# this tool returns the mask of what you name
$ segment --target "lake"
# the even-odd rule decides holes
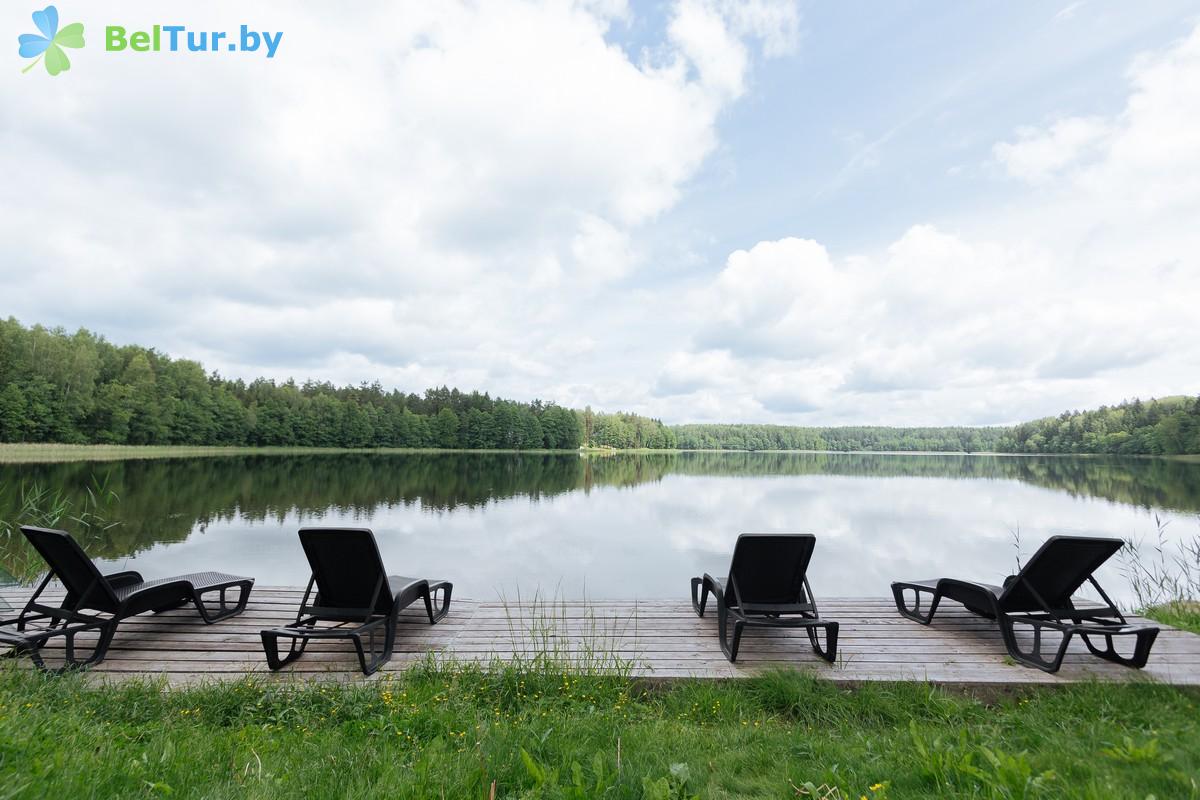
[[[801,453],[692,453],[669,454],[353,454],[218,457],[0,466],[0,519],[15,520],[22,486],[64,492],[78,513],[90,482],[101,481],[120,498],[99,514],[115,526],[59,524],[80,536],[88,552],[112,569],[136,569],[151,577],[208,569],[253,575],[260,585],[303,585],[309,575],[295,532],[302,526],[371,527],[391,572],[453,579],[457,595],[485,599],[540,593],[568,598],[660,598],[685,596],[691,575],[724,570],[738,532],[809,531],[819,538],[810,575],[817,596],[887,595],[890,580],[953,575],[997,582],[1052,533],[1074,533],[1156,541],[1156,516],[1168,521],[1166,536],[1178,539],[1200,535],[1200,464],[1158,459]],[[0,541],[0,566],[9,576],[31,581],[42,567],[19,535]],[[1110,563],[1103,574],[1118,596],[1128,597],[1119,564]]]

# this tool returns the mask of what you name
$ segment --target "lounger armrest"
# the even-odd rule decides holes
[[[891,583],[892,587],[898,587],[908,589],[931,591],[936,590],[939,582],[938,578],[929,580],[907,581],[895,581]]]
[[[156,582],[144,588],[135,588],[120,599],[120,605],[116,615],[122,618],[157,609],[177,606],[182,600],[191,598],[193,594],[193,585],[187,580],[169,580],[171,581]]]
[[[397,610],[406,607],[429,591],[429,582],[422,578],[417,579],[400,576],[388,576],[385,588],[392,596],[392,602]]]
[[[995,618],[1002,610],[1000,599],[1004,589],[995,585],[954,578],[941,578],[935,582],[927,581],[893,584],[893,593],[898,595],[898,590],[910,589],[916,592],[932,592],[933,596],[931,607],[936,606],[936,602],[944,597],[960,603],[973,613],[988,618]],[[930,583],[934,584],[933,589],[928,588]],[[907,615],[901,607],[901,613]]]
[[[1085,620],[1080,622],[1066,621],[1060,624],[1065,628],[1070,628],[1078,633],[1122,635],[1133,635],[1146,630],[1161,631],[1160,626],[1146,623],[1122,623],[1116,622],[1108,623],[1101,620]],[[1018,614],[1008,615],[1015,619],[1020,620],[1022,615]]]
[[[937,581],[938,586],[944,591],[948,591],[954,589],[962,589],[968,591],[989,594],[998,599],[1002,595],[1004,590],[1001,586],[963,579],[953,578],[942,578]]]
[[[110,574],[104,576],[113,589],[118,589],[145,582],[143,577],[138,571],[123,571]]]

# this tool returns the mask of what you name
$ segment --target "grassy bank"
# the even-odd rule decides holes
[[[1150,607],[1141,612],[1143,616],[1171,626],[1194,633],[1200,634],[1200,601],[1181,600]]]
[[[559,454],[580,452],[576,450],[484,450],[424,448],[328,448],[306,447],[220,447],[39,444],[24,444],[0,443],[0,463],[49,463],[83,461],[106,461],[136,459],[185,458],[248,455],[295,455],[357,453],[421,454],[438,453],[481,453],[485,454],[506,453],[540,454],[551,453]]]
[[[490,798],[519,798],[788,798],[815,796],[862,798],[971,797],[1200,798],[1200,694],[1155,685],[1086,686],[1022,691],[986,702],[916,684],[878,684],[848,691],[792,672],[729,683],[685,681],[662,687],[641,687],[623,679],[512,671],[493,673],[427,668],[390,681],[353,685],[230,684],[168,691],[147,683],[97,687],[78,677],[49,678],[9,668],[0,672],[0,797],[221,797]],[[841,795],[810,793],[823,784],[839,788]]]
[[[747,450],[675,449],[588,447],[567,450],[529,449],[365,448],[292,447],[212,447],[173,445],[153,446],[121,445],[0,443],[0,463],[52,463],[82,461],[99,461],[251,455],[290,455],[360,453],[406,454],[452,453],[472,453],[491,454],[502,453],[547,454],[581,453],[597,456],[622,454],[669,453],[743,453],[747,452],[852,455],[860,454],[908,456],[982,456],[1016,458],[1112,458],[1104,455],[1083,453],[1045,453],[1041,454],[992,452],[918,451]],[[1132,458],[1200,462],[1200,455],[1172,455],[1168,456],[1128,456]]]

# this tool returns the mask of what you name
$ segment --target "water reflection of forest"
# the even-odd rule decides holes
[[[114,510],[120,524],[91,538],[87,548],[94,557],[125,557],[159,542],[181,542],[197,527],[236,517],[253,520],[283,520],[288,513],[369,513],[378,508],[415,504],[432,511],[479,507],[496,500],[519,496],[533,499],[609,486],[635,486],[673,475],[724,476],[783,476],[816,475],[1014,480],[1079,496],[1097,497],[1131,505],[1191,512],[1200,511],[1200,464],[1160,459],[1138,459],[760,452],[732,453],[689,452],[598,456],[567,454],[359,454],[231,457],[91,463],[0,465],[0,520],[14,521],[20,484],[50,486],[81,499],[93,474],[103,479],[121,497]],[[11,568],[19,561],[20,537],[0,544],[0,562]]]

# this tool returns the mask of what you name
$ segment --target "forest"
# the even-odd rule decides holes
[[[1024,423],[1007,430],[998,447],[1000,452],[1046,453],[1146,454],[1161,455],[1200,454],[1200,397],[1177,396],[1145,401],[1137,399],[1089,411],[1069,411],[1057,416]]]
[[[73,333],[36,326],[26,328],[13,318],[0,321],[0,442],[37,442],[154,445],[289,446],[365,448],[576,449],[582,446],[625,448],[674,448],[675,434],[659,421],[632,414],[576,411],[536,400],[524,403],[443,387],[419,394],[384,390],[378,383],[339,387],[327,383],[228,380],[190,360],[173,359],[153,349],[133,345],[117,346],[84,329]]]
[[[1009,427],[848,427],[814,428],[766,425],[729,425],[713,424],[673,426],[681,449],[876,451],[994,452],[1010,453],[1146,455],[1200,454],[1200,398],[1179,396],[1145,401],[1137,399],[1089,411],[1074,411]]]
[[[790,450],[869,451],[996,452],[1008,428],[932,427],[906,428],[873,426],[812,428],[774,425],[723,424],[674,425],[680,449]]]
[[[1093,453],[1123,455],[1200,454],[1200,396],[1134,400],[1089,411],[1074,411],[1009,427],[804,427],[757,424],[690,424],[671,426],[637,414],[574,410],[544,401],[521,402],[441,386],[417,394],[385,389],[378,383],[338,387],[326,382],[227,379],[191,360],[172,358],[149,347],[113,344],[93,332],[28,327],[11,318],[0,321],[0,442],[90,444],[341,447],[346,448],[576,449],[586,447],[625,449],[886,451],[927,452]]]

